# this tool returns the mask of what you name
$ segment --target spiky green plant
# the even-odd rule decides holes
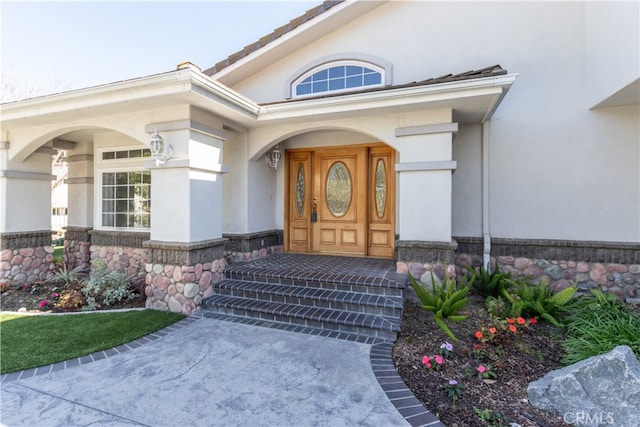
[[[495,262],[493,271],[492,273],[489,265],[487,268],[480,266],[477,270],[472,266],[467,266],[468,276],[475,292],[484,297],[496,297],[500,296],[506,287],[510,274],[506,272],[500,272],[497,262]]]
[[[550,289],[545,281],[538,284],[533,284],[523,280],[509,280],[507,281],[513,285],[513,291],[503,290],[503,296],[510,304],[509,316],[514,317],[539,317],[558,327],[562,327],[562,318],[559,316],[565,311],[565,307],[571,299],[577,290],[575,286],[569,287],[557,293]]]
[[[458,340],[448,326],[444,323],[445,318],[454,321],[464,321],[469,316],[456,314],[469,303],[467,295],[471,288],[473,279],[468,283],[461,287],[457,286],[456,279],[445,274],[445,277],[441,285],[436,282],[432,271],[430,271],[431,277],[432,289],[430,289],[418,281],[409,274],[409,278],[411,282],[412,286],[421,302],[422,309],[434,313],[434,319],[436,323],[452,340]]]

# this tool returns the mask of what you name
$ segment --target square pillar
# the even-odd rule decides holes
[[[456,163],[452,157],[453,134],[457,131],[457,123],[441,123],[395,129],[400,162],[395,165],[398,176],[398,193],[399,203],[397,220],[399,239],[396,243],[398,266],[398,271],[408,272],[419,279],[427,270],[434,270],[437,277],[442,278],[444,274],[444,265],[453,263],[456,243],[452,238],[452,175],[456,168]]]
[[[51,181],[56,178],[51,174],[51,149],[45,149],[35,152],[23,162],[13,162],[9,160],[9,141],[0,141],[0,206],[4,206],[0,211],[0,281],[10,281],[14,286],[46,279],[52,270],[53,253],[51,225]]]
[[[221,279],[226,264],[223,254],[226,239],[222,238],[222,178],[227,168],[221,164],[223,142],[226,138],[225,132],[188,120],[176,122],[158,124],[157,128],[166,145],[171,145],[173,152],[172,157],[164,163],[151,161],[144,165],[151,170],[151,230],[150,239],[142,244],[147,251],[146,284],[147,307],[189,314],[193,313],[202,299],[213,294],[212,285]],[[156,124],[147,126],[147,132],[155,132]]]
[[[397,145],[400,162],[395,165],[398,174],[399,192],[398,229],[401,240],[415,240],[439,242],[450,242],[452,223],[452,174],[456,167],[456,162],[452,160],[452,152],[453,132],[457,131],[457,123],[449,123],[440,125],[430,125],[396,129]]]
[[[73,266],[82,265],[85,269],[90,266],[91,231],[93,227],[94,205],[94,169],[93,144],[86,143],[78,145],[66,159],[68,167],[68,175],[65,181],[67,185],[68,217],[64,243],[64,249],[67,260]]]

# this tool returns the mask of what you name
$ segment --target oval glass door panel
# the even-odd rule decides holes
[[[327,175],[326,190],[325,194],[327,206],[332,215],[336,217],[342,217],[348,210],[352,196],[352,190],[351,177],[348,169],[344,163],[340,162],[336,162],[331,167]]]
[[[299,163],[298,165],[296,181],[296,203],[297,213],[298,217],[302,217],[304,213],[305,186],[304,168],[302,163]]]
[[[385,209],[386,201],[386,173],[383,160],[379,159],[377,163],[376,169],[375,180],[375,191],[376,211],[378,218],[383,218]]]

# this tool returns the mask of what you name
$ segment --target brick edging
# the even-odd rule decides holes
[[[421,403],[403,381],[398,372],[392,360],[392,355],[393,343],[389,342],[382,343],[371,345],[370,357],[371,365],[373,372],[381,387],[391,402],[408,423],[415,427],[424,426],[445,427],[445,425]]]

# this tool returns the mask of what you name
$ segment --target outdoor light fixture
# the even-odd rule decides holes
[[[277,166],[279,161],[281,157],[281,153],[278,147],[278,145],[276,145],[276,147],[270,152],[265,155],[265,159],[267,164],[271,167],[277,170]]]
[[[149,144],[151,155],[155,160],[157,166],[163,164],[172,157],[173,151],[172,147],[168,144],[165,144],[164,139],[160,136],[156,127],[154,135],[150,138]]]

